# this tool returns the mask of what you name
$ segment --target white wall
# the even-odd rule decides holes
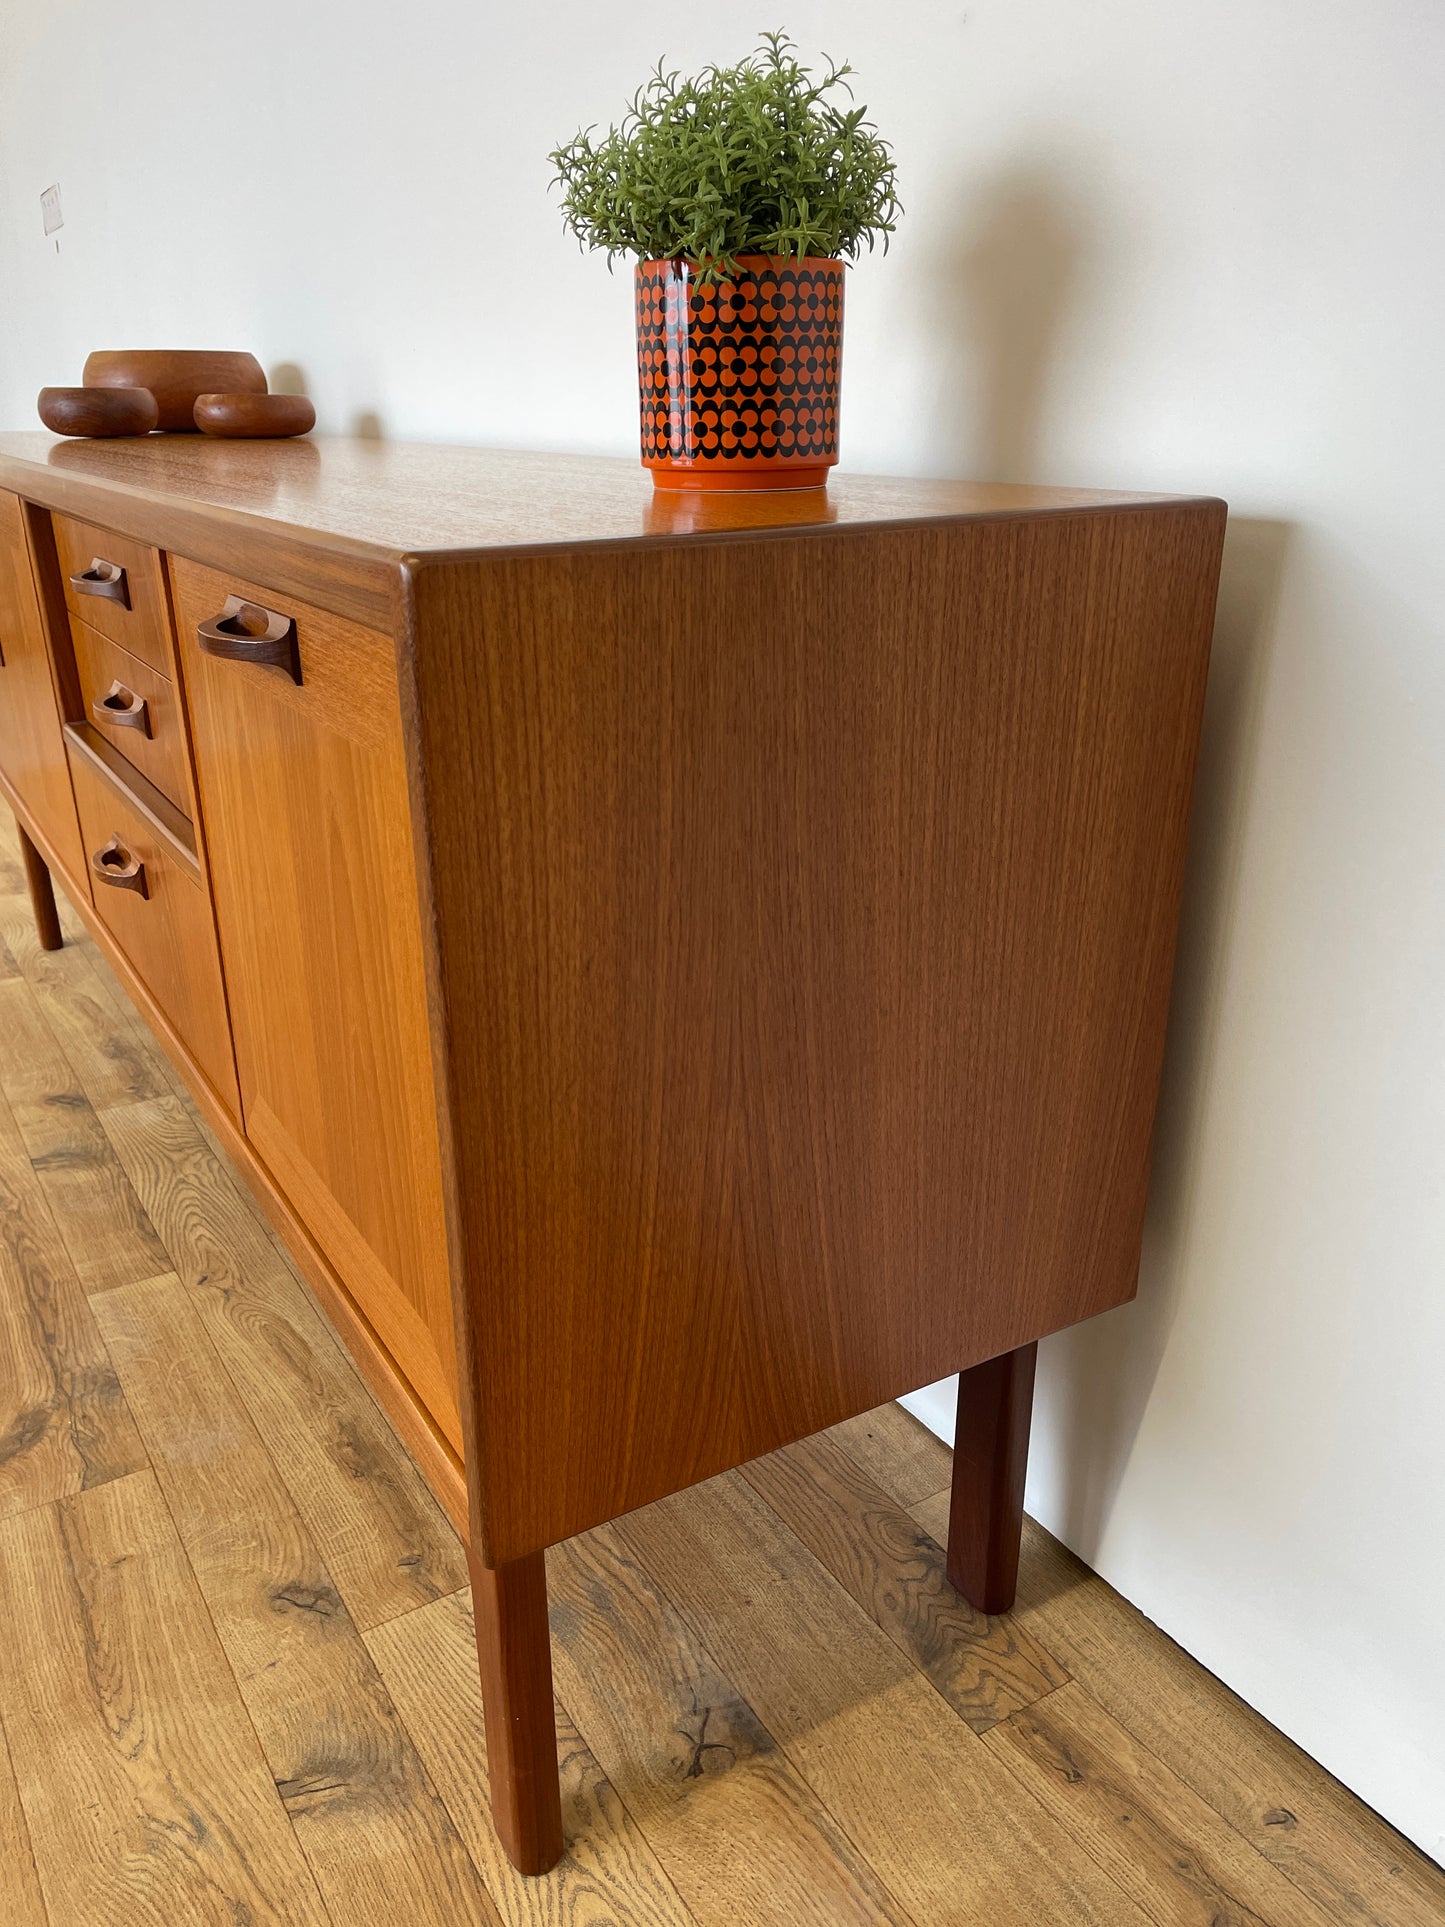
[[[891,256],[862,265],[849,288],[845,456],[857,468],[1220,492],[1234,508],[1140,1303],[1046,1345],[1030,1506],[1150,1615],[1433,1854],[1445,1853],[1445,1691],[1435,1617],[1445,1586],[1445,417],[1445,249],[1445,15],[1434,0],[1093,0],[908,1],[799,0],[773,10],[807,46],[849,54],[900,157],[908,218]],[[0,423],[27,425],[38,386],[75,380],[91,345],[236,345],[302,369],[326,429],[630,452],[636,440],[628,284],[564,240],[547,197],[545,150],[579,122],[609,115],[661,51],[684,64],[743,51],[737,11],[576,0],[532,10],[458,0],[34,1],[0,10]],[[58,180],[66,219],[58,250],[42,236],[38,195]]]

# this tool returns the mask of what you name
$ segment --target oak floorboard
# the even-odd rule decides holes
[[[5,1927],[49,1927],[28,1827],[20,1800],[7,1738],[0,1723],[0,1885],[3,1889]]]
[[[27,899],[0,896],[0,932],[24,980],[30,985],[51,1030],[65,1054],[92,1108],[99,1112],[113,1104],[137,1102],[171,1093],[173,1074],[140,1017],[135,1012],[61,891],[56,893],[65,941],[61,951],[41,950]]]
[[[387,1686],[508,1927],[669,1927],[691,1927],[693,1919],[635,1822],[561,1706],[556,1710],[566,1852],[557,1867],[543,1877],[525,1878],[512,1866],[498,1840],[487,1796],[486,1747],[469,1592],[463,1591],[385,1623],[364,1636]]]
[[[1037,1927],[1040,1922],[1092,1923],[1092,1927],[1141,1927],[1148,1918],[956,1714],[738,1474],[727,1474],[681,1496],[639,1510],[614,1528],[709,1648],[819,1798],[899,1900],[926,1927]]]
[[[0,1707],[52,1927],[234,1927],[241,1921],[315,1927],[329,1921],[274,1786],[154,1478],[148,1471],[0,1523]]]
[[[1285,1736],[1254,1712],[1035,1522],[1026,1518],[1018,1600],[1012,1615],[1049,1649],[1094,1700],[1341,1927],[1438,1927],[1445,1918],[1445,1873]],[[913,1508],[926,1531],[946,1508],[946,1492]]]
[[[0,984],[0,1034],[6,1041],[0,1056],[0,1084],[83,1289],[91,1293],[142,1278],[168,1267],[168,1260],[30,986],[22,980]]]
[[[1330,1927],[1334,1918],[1309,1899],[1183,1782],[1094,1703],[1075,1682],[990,1730],[987,1742],[1074,1837],[1079,1838],[1160,1927]]]
[[[335,1921],[406,1919],[417,1927],[493,1927],[498,1918],[488,1893],[275,1466],[233,1387],[185,1290],[174,1277],[160,1277],[97,1296],[94,1308],[181,1539],[291,1822]]]
[[[948,1483],[951,1477],[952,1455],[948,1447],[900,1405],[891,1402],[835,1426],[824,1436],[832,1440],[897,1504],[906,1508]]]
[[[27,889],[25,873],[20,857],[17,830],[13,813],[0,807],[0,896],[25,896]]]
[[[700,1927],[790,1927],[909,1922],[911,1918],[760,1718],[632,1554],[613,1526],[556,1546],[547,1559],[557,1694]]]
[[[982,1732],[1065,1683],[1068,1675],[1035,1640],[1005,1616],[987,1617],[961,1598],[946,1580],[944,1550],[850,1460],[834,1439],[824,1433],[742,1467],[744,1477],[791,1530],[975,1731]]]
[[[143,1468],[148,1463],[109,1357],[7,1102],[0,1094],[0,1518],[102,1484]]]
[[[419,1472],[301,1284],[279,1253],[223,1164],[176,1099],[163,1098],[103,1111],[101,1121],[213,1343],[311,1533],[355,1624],[363,1630],[467,1584],[467,1568],[460,1543]]]

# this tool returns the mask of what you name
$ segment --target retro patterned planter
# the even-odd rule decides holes
[[[797,489],[821,486],[837,458],[844,263],[836,258],[743,255],[737,280],[703,283],[686,260],[645,260],[635,269],[643,463],[659,489]]]

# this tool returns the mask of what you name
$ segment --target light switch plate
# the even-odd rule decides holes
[[[58,183],[45,189],[40,197],[44,224],[44,231],[47,237],[63,226],[63,216],[61,208],[60,193]]]

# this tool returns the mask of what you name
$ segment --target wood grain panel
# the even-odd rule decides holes
[[[166,1276],[105,1293],[94,1308],[181,1539],[293,1826],[334,1920],[405,1919],[423,1927],[495,1923],[497,1914],[305,1526],[178,1279]]]
[[[437,1049],[450,1100],[457,1253],[485,1395],[474,1400],[474,1501],[485,1557],[500,1563],[1128,1298],[1133,1294],[1224,510],[1207,505],[757,542],[416,567],[406,692],[438,950]]]
[[[73,1927],[107,1927],[119,1920],[157,1927],[182,1919],[225,1927],[245,1919],[319,1927],[330,1925],[259,1749],[152,1475],[143,1473],[0,1525],[0,1614],[10,1635],[0,1646],[0,1694],[36,1858],[52,1918]]]
[[[354,1620],[363,1629],[464,1586],[468,1574],[461,1548],[424,1482],[287,1265],[182,1106],[171,1098],[102,1112],[102,1122],[178,1274],[189,1290],[218,1354],[273,1456]]]
[[[0,492],[0,769],[71,877],[83,890],[86,871],[61,734],[58,704],[40,606],[34,585],[24,506],[17,496]]]
[[[181,811],[188,813],[191,807],[185,769],[184,723],[173,682],[100,632],[72,616],[70,628],[82,698],[82,717],[93,725]],[[103,701],[117,681],[146,703],[146,728],[123,727],[111,722]]]
[[[739,1919],[777,1927],[809,1922],[824,1927],[909,1920],[774,1738],[611,1527],[558,1547],[548,1559],[557,1688],[561,1699],[700,1927],[733,1927]]]
[[[1097,1927],[1144,1927],[1147,1915],[1038,1804],[888,1638],[820,1567],[737,1473],[661,1502],[612,1527],[695,1629],[809,1785],[916,1922],[933,1927],[1038,1927],[1041,1922],[1097,1923]]]
[[[99,631],[160,675],[169,675],[172,661],[169,610],[163,566],[158,550],[115,531],[58,514],[51,519],[66,606],[72,617]],[[97,558],[125,570],[125,596],[120,601],[78,591],[74,579],[86,573]]]
[[[988,1742],[1030,1790],[1157,1921],[1188,1927],[1331,1927],[1339,1915],[1324,1912],[1295,1887],[1154,1756],[1098,1707],[1077,1684],[1068,1685],[1043,1704],[1021,1711],[992,1731]]]
[[[145,816],[89,764],[72,752],[72,779],[87,849],[94,855],[118,835],[127,853],[144,863],[146,894],[96,883],[95,910],[214,1088],[238,1111],[239,1101],[226,1002],[210,904],[202,886],[185,873]]]
[[[7,1104],[0,1097],[0,1516],[21,1512],[48,1501],[114,1480],[143,1467],[147,1461],[110,1361]]]
[[[1068,1676],[1038,1643],[1002,1618],[988,1619],[955,1592],[945,1576],[945,1553],[824,1434],[743,1467],[743,1476],[974,1730],[980,1733],[1060,1686]]]
[[[387,638],[294,604],[304,681],[298,689],[281,671],[207,657],[198,647],[194,630],[236,592],[273,607],[275,593],[175,561],[173,572],[184,669],[234,1030],[246,1133],[443,1431],[460,1450],[455,1351],[420,936],[393,647]]]
[[[563,1707],[558,1707],[556,1722],[567,1852],[551,1873],[531,1879],[519,1874],[500,1845],[487,1796],[486,1749],[473,1623],[466,1593],[458,1593],[400,1617],[365,1634],[366,1642],[436,1786],[443,1795],[475,1863],[480,1867],[508,1927],[609,1927],[624,1920],[628,1927],[690,1927],[692,1919],[628,1808],[624,1806]]]
[[[29,984],[19,980],[0,984],[0,1034],[7,1040],[0,1056],[0,1084],[83,1289],[91,1293],[169,1268],[169,1262],[63,1052],[56,1042]]]

